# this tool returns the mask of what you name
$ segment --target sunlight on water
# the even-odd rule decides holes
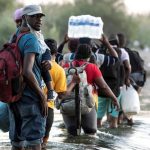
[[[134,121],[134,125],[132,127],[125,124],[121,125],[118,129],[110,129],[109,130],[107,122],[102,128],[97,130],[97,135],[93,136],[89,136],[84,134],[83,131],[82,131],[80,136],[74,137],[69,137],[67,134],[66,130],[62,121],[62,116],[60,115],[58,110],[55,110],[55,120],[52,129],[50,133],[50,137],[48,142],[48,146],[47,150],[100,150],[150,150],[150,92],[149,94],[150,84],[150,79],[148,79],[148,83],[147,83],[140,96],[141,106],[141,112],[137,115],[133,117]],[[4,133],[0,130],[0,150],[11,150],[8,135],[8,133]]]
[[[83,130],[81,133],[81,136],[75,137],[69,137],[67,134],[66,130],[63,125],[61,116],[60,116],[57,111],[55,121],[52,128],[51,134],[48,145],[48,149],[46,150],[52,150],[50,149],[56,150],[60,149],[61,150],[93,150],[91,149],[100,150],[122,150],[146,150],[150,149],[149,138],[150,140],[150,125],[149,112],[142,111],[138,116],[134,116],[134,120],[135,124],[131,127],[126,125],[121,126],[117,129],[109,129],[104,127],[100,129],[98,129],[97,135],[93,136],[88,136],[83,134]],[[8,137],[8,133],[4,133],[0,131],[0,150],[10,150],[10,146]],[[58,121],[57,119],[58,116]]]

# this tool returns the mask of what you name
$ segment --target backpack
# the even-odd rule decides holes
[[[146,72],[144,66],[144,61],[141,57],[137,51],[129,49],[130,48],[125,47],[125,50],[128,52],[130,60],[131,69],[131,73],[130,78],[132,78],[135,82],[136,84],[140,86],[144,86],[144,84],[146,81]]]
[[[118,61],[113,65],[108,65],[110,66],[104,65],[103,64],[100,68],[101,71],[104,79],[108,85],[115,95],[116,96],[118,97],[120,93],[120,86],[123,84],[125,75],[123,65],[120,60],[120,56],[121,54],[119,49],[116,49],[117,54],[118,52],[119,57]],[[103,91],[98,90],[98,95],[102,97],[106,97],[105,94],[104,92],[103,94]]]
[[[67,79],[67,83],[68,85],[71,81],[74,73],[78,73],[81,81],[80,80],[79,87],[79,96],[81,104],[81,113],[82,115],[90,112],[95,105],[95,103],[92,92],[93,90],[93,89],[92,85],[88,84],[87,79],[87,75],[85,69],[85,68],[88,63],[86,63],[78,67],[73,66],[72,63],[71,63],[69,68],[65,69]],[[75,114],[75,94],[74,90],[73,90],[70,95],[69,95],[64,99],[63,99],[61,103],[60,110],[62,114],[67,114],[71,116],[74,116]]]
[[[22,94],[23,88],[24,87],[23,85],[22,66],[22,60],[20,51],[18,47],[18,43],[20,39],[25,33],[21,33],[18,37],[15,34],[11,43],[7,43],[3,45],[3,47],[0,51],[0,92],[0,101],[7,103],[11,103],[19,100]]]

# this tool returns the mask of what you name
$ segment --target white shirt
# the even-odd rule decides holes
[[[124,60],[128,60],[130,63],[129,55],[124,48],[120,48],[121,52],[121,62],[126,61]]]

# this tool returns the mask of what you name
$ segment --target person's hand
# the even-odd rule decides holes
[[[42,68],[45,70],[50,70],[51,68],[51,62],[49,60],[46,60],[42,61]]]
[[[131,79],[127,78],[125,80],[126,90],[129,86],[130,88],[130,80]]]
[[[80,82],[80,78],[78,74],[74,74],[72,78],[72,83],[79,84]]]
[[[41,92],[40,95],[40,100],[41,108],[41,112],[44,118],[45,117],[48,115],[48,110],[47,99],[45,95]]]
[[[116,108],[117,112],[120,108],[120,104],[118,103],[117,98],[112,101],[114,105],[117,109]]]
[[[109,43],[108,39],[103,33],[102,36],[99,40],[101,40],[99,41],[106,45],[107,44]]]
[[[67,43],[69,40],[69,38],[67,34],[65,34],[64,41],[64,43]]]

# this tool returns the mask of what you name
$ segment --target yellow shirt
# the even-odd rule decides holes
[[[52,84],[53,88],[56,93],[65,92],[67,89],[67,85],[65,72],[63,68],[58,64],[54,61],[51,61],[52,69],[49,71],[51,75],[52,80]],[[48,107],[52,108],[53,110],[54,106],[54,101],[49,101],[48,103]],[[45,95],[47,93],[47,89],[45,87],[44,91]]]

